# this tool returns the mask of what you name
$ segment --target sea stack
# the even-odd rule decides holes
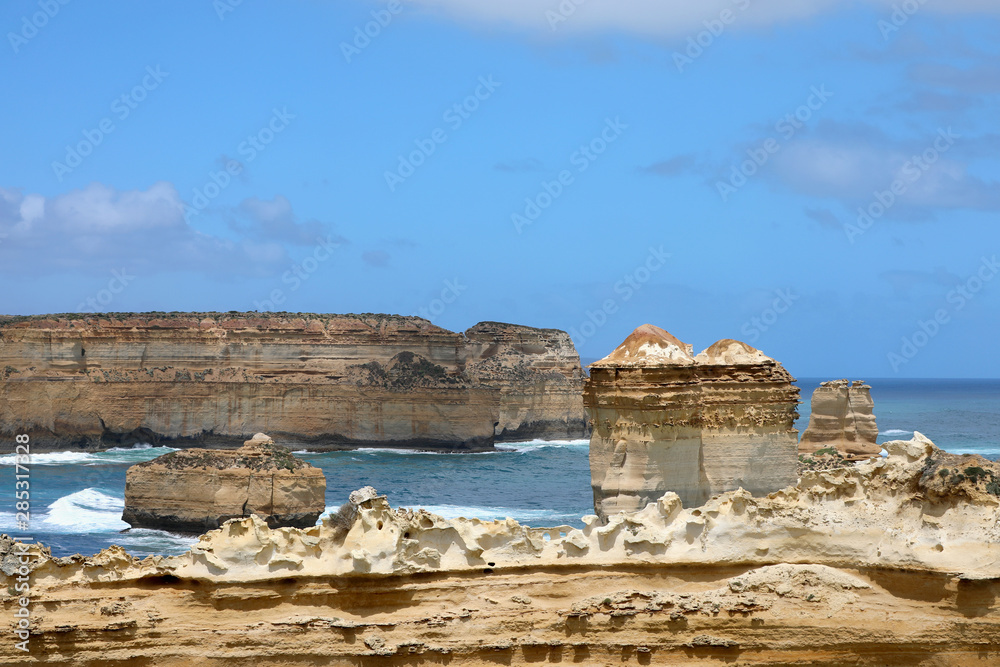
[[[871,387],[860,381],[851,382],[842,379],[823,383],[812,394],[810,420],[799,445],[799,453],[811,454],[823,448],[834,447],[842,456],[864,458],[880,455],[881,446],[876,444],[878,433],[873,401],[870,392]]]
[[[584,390],[584,401],[592,423],[590,458],[595,510],[602,519],[619,512],[640,510],[669,491],[676,493],[685,507],[701,506],[714,495],[742,487],[754,495],[764,495],[796,483],[798,432],[794,429],[799,391],[789,373],[777,362],[746,343],[722,339],[695,357],[692,348],[659,327],[647,324],[638,328],[611,354],[590,366],[591,373]]]
[[[226,520],[257,515],[271,527],[308,527],[314,525],[325,508],[326,480],[321,470],[294,457],[287,448],[277,446],[269,436],[259,433],[237,450],[190,449],[173,452],[129,468],[126,475],[125,506],[122,519],[133,527],[200,533],[220,527]]]

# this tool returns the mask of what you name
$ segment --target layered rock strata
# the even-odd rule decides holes
[[[537,329],[523,326],[484,321],[466,331],[467,370],[472,379],[500,390],[500,412],[496,433],[498,440],[565,439],[580,439],[588,434],[587,420],[581,397],[584,377],[577,352],[568,334],[555,329]]]
[[[690,665],[696,662],[753,665],[991,665],[1000,660],[1000,528],[1000,466],[977,457],[946,455],[917,433],[912,441],[887,443],[889,458],[803,476],[797,485],[759,499],[742,490],[724,493],[701,508],[686,509],[672,492],[640,512],[616,515],[606,524],[587,516],[582,527],[529,528],[512,521],[446,520],[421,510],[395,509],[374,492],[358,493],[344,519],[332,517],[309,529],[270,529],[256,516],[228,523],[181,556],[134,559],[117,546],[90,557],[51,558],[39,545],[28,546],[31,587],[31,656],[17,651],[14,641],[0,642],[0,663],[21,664],[35,660],[50,665],[228,665],[238,663],[301,665],[409,664],[522,665],[545,663]],[[10,583],[19,565],[11,539],[0,537],[0,584]],[[9,593],[3,597],[3,613],[12,614],[18,599]]]
[[[761,496],[796,482],[797,431],[793,428],[799,391],[789,373],[778,363],[747,344],[723,339],[696,356],[690,347],[658,327],[643,324],[608,356],[590,366],[591,373],[585,387],[584,401],[592,422],[590,461],[596,514],[604,518],[618,512],[639,510],[669,491],[676,493],[686,508],[701,505],[714,495],[739,488]]]
[[[130,467],[126,473],[125,506],[122,519],[133,527],[197,533],[215,529],[230,519],[256,516],[271,528],[288,527],[304,528],[314,525],[325,509],[326,480],[321,470],[293,456],[287,448],[277,446],[269,436],[259,433],[237,450],[180,450]]]
[[[478,451],[492,447],[495,426],[505,417],[502,432],[517,432],[522,422],[525,432],[560,434],[578,432],[583,414],[582,399],[570,391],[580,363],[565,334],[548,330],[493,327],[501,362],[491,364],[484,355],[492,345],[489,331],[472,330],[474,342],[419,318],[381,315],[328,315],[185,313],[12,317],[0,319],[0,432],[31,434],[34,449],[97,448],[147,442],[170,442],[188,446],[236,447],[254,432],[263,431],[292,446],[325,449],[367,445]],[[515,353],[517,337],[531,342],[521,346],[527,361]],[[476,378],[466,371],[471,349]]]
[[[799,446],[800,453],[807,455],[828,447],[833,447],[843,456],[860,458],[879,455],[882,447],[877,444],[878,429],[874,412],[874,405],[870,392],[871,387],[860,381],[850,382],[844,379],[824,382],[814,391],[811,401],[811,411],[809,424],[802,436]]]

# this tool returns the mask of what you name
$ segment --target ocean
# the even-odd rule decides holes
[[[326,511],[336,511],[354,489],[370,484],[386,496],[394,507],[421,507],[445,517],[512,518],[531,526],[581,525],[580,517],[592,513],[587,440],[499,444],[495,452],[468,454],[425,453],[373,448],[331,453],[297,452],[300,457],[323,469],[327,479]],[[121,521],[126,470],[132,465],[174,450],[142,445],[129,449],[114,449],[99,453],[58,452],[33,455],[30,470],[31,494],[31,531],[16,531],[13,493],[0,511],[0,533],[31,536],[52,549],[53,555],[90,554],[117,543],[135,556],[180,554],[197,540],[191,537],[143,529],[120,533],[129,526]],[[916,429],[933,440],[939,447],[956,454],[973,453],[1000,461],[1000,380],[870,380],[880,432],[879,442],[909,438]],[[800,379],[803,401],[797,428],[802,432],[808,424],[809,398],[821,380]],[[14,486],[14,456],[0,456],[0,474]]]

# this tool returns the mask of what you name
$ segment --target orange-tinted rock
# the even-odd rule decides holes
[[[833,447],[845,457],[866,457],[879,455],[882,448],[877,443],[878,429],[874,412],[874,405],[870,392],[871,387],[860,381],[842,380],[824,382],[812,394],[810,422],[801,439],[798,450],[803,454],[811,454],[823,448]]]
[[[607,357],[591,365],[591,375],[585,386],[584,401],[592,421],[590,457],[595,509],[603,518],[621,511],[638,511],[670,490],[678,494],[685,507],[699,506],[716,494],[742,487],[756,495],[765,495],[796,482],[797,432],[793,427],[799,391],[793,379],[780,364],[748,345],[734,340],[721,340],[695,357],[690,347],[658,327],[646,324],[636,330]]]
[[[472,327],[470,337],[443,329],[421,318],[384,315],[320,315],[249,313],[125,313],[70,320],[68,316],[0,318],[0,433],[30,433],[36,451],[85,447],[94,448],[143,442],[172,442],[184,446],[235,446],[257,431],[269,432],[284,443],[318,449],[368,445],[465,450],[491,448],[496,424],[503,436],[579,437],[584,430],[579,361],[567,335],[561,332],[503,325]],[[489,361],[481,353],[494,345],[499,352]]]
[[[200,533],[220,527],[226,520],[256,515],[271,527],[308,527],[314,525],[325,508],[326,480],[321,470],[292,456],[288,449],[277,445],[265,434],[257,434],[237,450],[190,449],[178,451],[130,467],[126,474],[125,505],[122,519],[133,527]]]

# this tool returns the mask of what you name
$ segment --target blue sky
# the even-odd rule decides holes
[[[645,0],[460,0],[92,3],[12,0],[0,8],[0,73],[6,89],[0,128],[0,313],[167,310],[269,310],[419,314],[455,331],[489,319],[569,330],[584,358],[602,357],[644,321],[662,326],[699,350],[724,337],[752,343],[803,377],[1000,377],[1000,356],[993,351],[1000,303],[998,211],[1000,139],[1000,6],[993,2],[816,2],[721,0],[699,3]]]

